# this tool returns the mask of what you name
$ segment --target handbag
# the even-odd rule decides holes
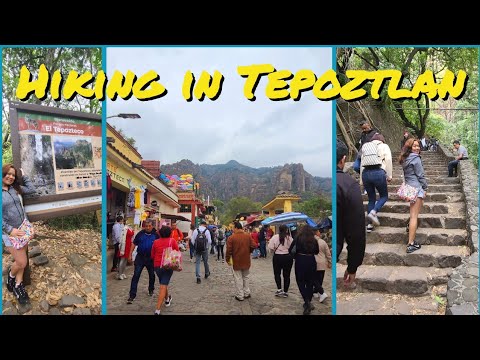
[[[180,251],[174,250],[172,249],[171,244],[172,239],[170,237],[169,246],[164,250],[161,267],[167,270],[182,271],[182,254]]]
[[[19,249],[23,248],[32,239],[34,235],[34,228],[32,224],[25,218],[20,226],[19,226],[18,230],[21,230],[25,232],[25,235],[17,237],[9,236],[9,238],[14,248],[18,250]]]
[[[416,201],[419,191],[419,189],[405,183],[403,183],[397,191],[397,194],[402,200],[407,201],[413,203]]]

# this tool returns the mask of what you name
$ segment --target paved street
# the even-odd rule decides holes
[[[250,278],[251,298],[240,302],[233,298],[235,290],[231,267],[224,263],[215,261],[216,257],[209,256],[209,262],[211,275],[208,279],[204,279],[204,273],[203,262],[201,265],[202,283],[197,285],[195,277],[195,264],[190,262],[188,254],[184,252],[185,258],[182,272],[174,272],[169,287],[169,292],[172,296],[172,305],[168,308],[162,306],[162,314],[189,315],[303,315],[303,301],[295,281],[294,269],[292,268],[290,289],[288,298],[274,297],[276,287],[273,275],[272,259],[270,253],[267,259],[252,259],[252,266],[250,270]],[[128,278],[124,280],[117,280],[114,273],[107,273],[107,314],[138,314],[153,315],[158,294],[158,278],[156,277],[155,293],[153,297],[148,296],[148,275],[145,268],[140,279],[136,298],[132,305],[126,304],[133,270],[133,266],[128,266],[126,273]],[[325,315],[331,313],[331,300],[329,296],[323,303],[319,303],[317,298],[313,298],[314,309],[311,315]],[[327,272],[323,285],[326,292],[331,296],[331,272]],[[107,265],[107,269],[111,268],[111,256]]]

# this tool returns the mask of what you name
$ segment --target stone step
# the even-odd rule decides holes
[[[406,244],[367,243],[364,259],[362,265],[391,266],[407,266],[449,268],[453,268],[459,266],[464,258],[469,255],[469,249],[465,246],[448,246],[424,245],[418,250],[410,254],[406,254]],[[339,260],[341,264],[346,264],[347,254],[346,248],[341,253]]]
[[[419,227],[426,228],[462,229],[466,228],[466,221],[463,213],[451,213],[447,214],[419,214]],[[405,228],[409,220],[409,213],[400,214],[394,213],[383,213],[381,212],[377,215],[382,226],[396,227]]]
[[[422,245],[456,246],[462,246],[467,244],[467,239],[468,235],[466,230],[462,229],[450,229],[428,228],[418,228],[416,234],[416,241]],[[376,228],[371,232],[367,234],[367,243],[401,244],[406,245],[408,241],[408,234],[405,227],[401,228],[381,226]]]
[[[442,202],[442,203],[446,202],[450,203],[455,202],[464,202],[464,195],[460,193],[432,193],[428,192],[425,198],[425,202]],[[404,202],[395,192],[389,192],[388,197],[389,201],[399,201]],[[363,195],[363,200],[368,202],[368,195]],[[378,200],[379,197],[378,192],[376,195]],[[395,190],[397,190],[399,186],[396,186]]]
[[[447,177],[448,174],[442,177],[427,177],[426,180],[428,185],[442,184],[446,185],[447,184],[459,184],[461,180],[457,177]],[[403,178],[397,177],[393,177],[392,181],[389,183],[392,185],[399,185],[403,183]]]
[[[448,176],[448,170],[445,166],[445,168],[440,168],[425,170],[424,169],[426,178],[427,177],[436,176],[441,176],[443,175]],[[403,176],[404,173],[402,169],[393,169],[393,177],[399,176]]]
[[[440,184],[441,185],[433,184],[429,184],[428,188],[428,192],[431,193],[459,193],[463,190],[461,184],[450,184],[446,185]],[[397,185],[388,185],[388,188],[389,192],[395,192],[400,187]]]
[[[408,295],[393,294],[372,292],[366,293],[361,293],[345,291],[337,292],[336,315],[444,315],[444,307],[440,306],[433,295],[429,293],[424,296],[417,296],[413,297]],[[446,292],[446,285],[435,286],[432,292],[434,295],[441,294],[438,298],[442,302],[446,302],[444,295]]]
[[[424,162],[423,165],[424,170],[428,171],[429,170],[440,170],[448,167],[448,162]],[[402,165],[401,165],[397,163],[392,163],[394,171],[395,170],[401,170],[403,169]]]
[[[427,293],[433,286],[446,284],[452,271],[452,268],[419,267],[415,266],[403,266],[399,267],[391,266],[382,266],[362,265],[357,269],[356,278],[356,285],[355,292],[384,292],[394,294],[423,295]],[[336,265],[337,272],[336,276],[337,284],[342,284],[345,271],[348,266],[341,264]],[[337,286],[337,292],[342,290],[342,286]]]
[[[389,199],[386,204],[382,207],[381,212],[386,213],[408,213],[411,205],[407,202],[392,201]],[[422,213],[429,214],[449,214],[449,205],[441,203],[436,203],[424,202],[422,209]],[[365,211],[367,211],[368,201],[364,201],[364,205]]]

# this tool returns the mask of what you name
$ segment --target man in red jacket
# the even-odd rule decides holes
[[[229,237],[227,241],[226,260],[228,265],[231,265],[230,261],[232,258],[233,266],[233,273],[237,292],[235,296],[236,300],[241,301],[251,297],[249,286],[249,271],[251,264],[251,252],[256,248],[256,244],[250,234],[244,232],[240,222],[235,222],[234,227],[234,234]]]

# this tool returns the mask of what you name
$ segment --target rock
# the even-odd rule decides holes
[[[8,309],[3,311],[2,315],[19,315],[19,314],[16,308],[8,308]]]
[[[68,259],[74,267],[81,267],[87,263],[89,261],[85,257],[76,253],[74,253],[67,255],[67,257]]]
[[[41,255],[34,258],[33,257],[33,262],[36,266],[40,266],[43,265],[48,264],[49,260],[48,259],[45,255]]]
[[[396,304],[396,308],[398,312],[399,315],[410,315],[412,309],[411,306],[404,301],[402,301]]]
[[[29,303],[24,305],[18,304],[18,313],[20,314],[24,314],[32,310],[32,305]]]
[[[463,297],[464,301],[469,302],[477,302],[478,300],[478,290],[476,289],[467,289],[463,291]]]
[[[76,304],[81,304],[85,303],[85,300],[81,297],[73,295],[66,295],[64,296],[63,296],[58,305],[61,307],[70,307]]]
[[[53,307],[55,308],[51,308],[49,311],[48,315],[62,315],[61,311],[57,308]]]
[[[35,247],[31,250],[29,250],[29,258],[33,258],[38,256],[41,255],[41,249],[39,247]]]
[[[40,309],[45,312],[48,312],[50,308],[50,306],[48,302],[49,301],[43,300],[42,300],[39,305]]]
[[[474,306],[470,304],[464,304],[460,305],[455,305],[448,309],[447,311],[447,315],[478,315],[478,312],[476,311]]]
[[[91,315],[91,310],[86,308],[77,308],[73,311],[72,315]]]

